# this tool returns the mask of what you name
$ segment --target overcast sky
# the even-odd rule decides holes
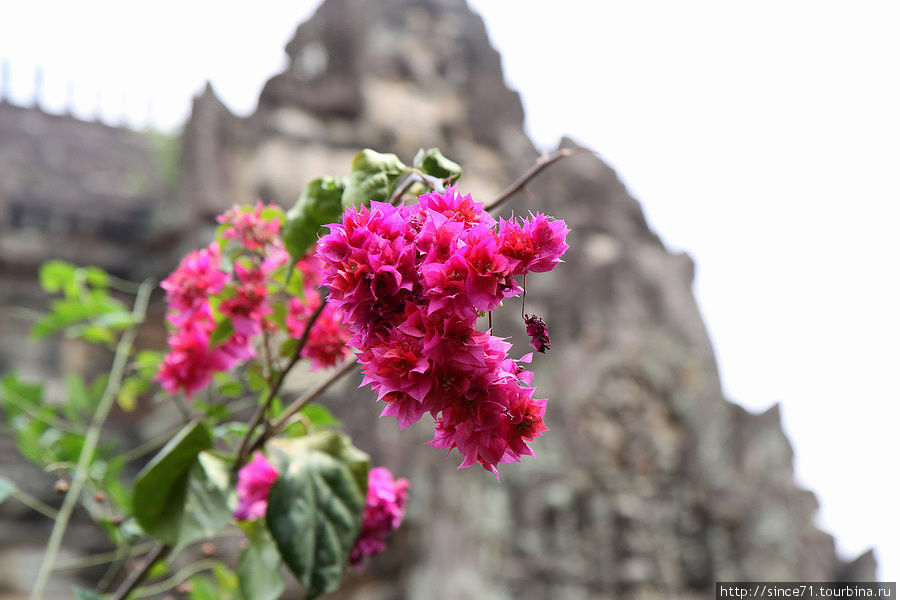
[[[565,133],[598,150],[619,172],[670,249],[688,251],[697,263],[696,292],[719,358],[726,395],[748,408],[759,411],[781,401],[787,430],[794,442],[798,477],[820,497],[822,525],[837,536],[839,549],[848,556],[876,545],[884,580],[900,579],[900,529],[897,474],[900,403],[900,286],[898,282],[900,185],[900,3],[864,1],[676,2],[555,0],[552,5],[534,0],[474,0],[502,54],[508,82],[523,93],[529,131],[540,146],[551,147]],[[260,1],[249,11],[211,0],[147,3],[140,11],[131,3],[90,0],[79,2],[16,2],[0,16],[0,58],[12,61],[12,96],[27,103],[33,90],[33,66],[43,66],[46,107],[56,111],[65,105],[71,78],[77,114],[112,120],[174,129],[187,116],[190,98],[208,78],[235,113],[251,112],[263,82],[284,66],[283,46],[317,3]]]

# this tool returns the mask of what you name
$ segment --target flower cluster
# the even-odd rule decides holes
[[[393,477],[390,471],[382,466],[369,470],[367,491],[360,533],[350,554],[350,564],[358,568],[367,558],[385,551],[387,537],[402,524],[409,484],[406,479]],[[234,518],[240,521],[251,521],[264,517],[267,507],[268,497],[279,476],[278,472],[260,452],[256,452],[251,460],[239,470],[237,486],[238,505],[233,514]]]
[[[326,303],[309,333],[308,339],[300,355],[310,360],[313,368],[324,368],[333,366],[349,354],[350,333],[340,320],[334,307]],[[297,268],[303,279],[303,298],[292,298],[289,303],[286,323],[289,333],[296,338],[302,338],[310,317],[318,310],[323,301],[317,289],[321,284],[321,263],[314,255],[308,255],[296,263]]]
[[[238,498],[238,505],[233,514],[234,518],[241,521],[249,521],[257,519],[265,515],[268,497],[272,487],[278,478],[278,472],[268,461],[262,453],[256,452],[251,460],[240,469],[236,486]]]
[[[250,211],[235,207],[220,216],[222,244],[217,241],[184,257],[176,270],[160,284],[166,292],[169,311],[167,318],[172,327],[168,341],[170,348],[156,377],[170,394],[182,390],[188,398],[207,385],[215,373],[225,371],[256,356],[253,340],[264,331],[272,331],[276,326],[273,320],[273,281],[276,273],[283,273],[289,257],[280,238],[280,209],[260,203]],[[348,353],[349,332],[343,327],[332,309],[326,308],[313,327],[302,353],[316,367],[330,366]],[[289,335],[301,337],[310,316],[322,302],[316,290],[320,280],[318,259],[310,256],[300,260],[298,266],[303,278],[303,298],[290,298],[284,325]],[[225,321],[231,322],[224,340],[213,340],[214,332]],[[231,242],[231,252],[226,261],[224,242]]]
[[[214,243],[208,247],[191,253],[184,257],[178,267],[161,285],[166,292],[169,309],[168,320],[173,327],[168,339],[170,349],[163,361],[157,378],[170,394],[182,389],[189,398],[197,390],[206,386],[215,372],[227,370],[238,361],[253,355],[253,349],[246,335],[242,335],[237,332],[223,344],[214,347],[210,342],[212,334],[217,326],[209,299],[220,292],[233,277],[221,270],[222,258],[218,245]]]
[[[350,554],[350,564],[357,568],[361,567],[364,560],[385,550],[387,537],[399,527],[403,520],[409,485],[408,480],[401,478],[394,479],[389,470],[381,466],[369,470],[368,487],[360,534]]]
[[[534,455],[527,443],[546,430],[543,421],[546,401],[533,398],[532,375],[519,364],[530,361],[530,355],[516,361],[508,357],[509,342],[476,328],[479,313],[496,309],[503,300],[522,292],[515,276],[551,270],[566,250],[566,224],[539,214],[523,220],[501,220],[499,224],[477,203],[451,186],[446,192],[421,195],[417,204],[397,207],[379,202],[344,213],[341,224],[330,225],[330,232],[319,240],[317,255],[322,261],[323,282],[331,291],[329,302],[341,312],[352,334],[351,344],[360,350],[358,358],[364,369],[364,379],[387,405],[381,414],[396,417],[401,427],[412,425],[428,412],[435,420],[434,447],[458,450],[463,457],[461,468],[477,463],[496,475],[498,463],[518,461],[522,455]]]

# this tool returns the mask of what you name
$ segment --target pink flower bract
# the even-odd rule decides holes
[[[387,537],[402,524],[404,515],[409,485],[406,479],[393,477],[389,470],[383,467],[376,467],[369,470],[368,487],[360,534],[350,554],[350,565],[360,568],[365,559],[385,550]]]
[[[279,474],[276,470],[260,452],[256,452],[251,461],[242,467],[238,474],[237,491],[239,503],[234,512],[234,518],[243,521],[249,521],[257,519],[265,515],[268,497],[272,487],[278,478]]]
[[[507,356],[511,345],[501,338],[476,329],[479,314],[497,309],[502,301],[523,291],[515,276],[553,269],[567,248],[565,223],[540,214],[525,219],[496,221],[476,202],[453,187],[445,191],[421,195],[417,204],[397,207],[382,202],[345,211],[341,223],[329,226],[329,232],[320,239],[316,255],[322,262],[323,284],[331,290],[329,301],[345,319],[364,371],[363,383],[371,385],[380,400],[387,403],[381,415],[396,417],[401,427],[409,426],[429,412],[435,420],[435,436],[430,445],[461,452],[463,468],[477,463],[497,475],[497,464],[533,454],[527,444],[544,431],[543,418],[546,401],[533,399],[532,374],[518,364],[530,361],[530,356],[517,361]],[[532,325],[537,350],[544,351],[549,344],[545,326],[539,331]]]

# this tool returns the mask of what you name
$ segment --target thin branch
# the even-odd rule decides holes
[[[5,396],[7,402],[33,419],[37,420],[57,429],[78,435],[85,435],[85,430],[60,419],[53,414],[44,414],[40,411],[34,409],[26,404],[21,404],[16,396],[12,395]]]
[[[524,173],[503,190],[492,200],[484,204],[483,209],[487,211],[498,208],[523,188],[530,181],[542,171],[550,165],[579,151],[579,149],[564,148],[557,151],[551,154],[544,154]]]
[[[88,478],[88,470],[93,460],[103,427],[116,398],[137,333],[138,326],[144,319],[150,296],[154,286],[150,279],[143,281],[137,294],[132,311],[132,315],[135,325],[123,333],[117,346],[108,381],[94,414],[91,424],[86,434],[79,457],[78,466],[69,489],[64,499],[53,527],[50,536],[31,596],[31,600],[42,600],[46,587],[48,583],[71,516],[80,498],[82,490]]]
[[[150,570],[157,561],[165,557],[172,550],[172,546],[160,544],[146,557],[142,561],[139,567],[133,571],[120,586],[112,596],[112,600],[124,600],[132,591],[137,586],[146,578]]]
[[[396,206],[401,201],[402,197],[416,182],[421,181],[421,177],[418,176],[417,172],[413,171],[408,174],[402,181],[391,195],[388,202]]]
[[[291,417],[323,393],[333,384],[351,371],[356,365],[356,356],[351,356],[341,365],[325,380],[301,396],[286,408],[280,418],[269,426],[266,433],[260,435],[251,447],[250,452],[260,448],[267,440],[276,435],[288,425]]]
[[[24,505],[41,514],[51,519],[55,519],[58,517],[58,513],[56,509],[28,493],[23,490],[17,488],[12,494],[13,499],[14,498]]]
[[[111,551],[83,557],[59,564],[55,567],[54,571],[62,571],[80,569],[85,567],[106,564],[118,560],[121,551],[117,549]],[[155,542],[147,542],[130,547],[134,557],[150,551],[155,546]]]
[[[182,426],[178,425],[133,448],[122,453],[119,457],[122,463],[126,464],[143,456],[165,445]]]
[[[263,420],[274,399],[281,387],[288,373],[301,358],[301,354],[309,338],[313,326],[324,310],[327,300],[321,299],[320,305],[310,317],[289,363],[278,375],[269,387],[269,391],[265,400],[257,409],[251,418],[246,431],[239,445],[232,471],[236,472],[243,464],[255,448],[256,444],[248,451],[248,444],[256,428]],[[266,437],[265,432],[259,437]]]
[[[248,441],[258,425],[286,374],[294,364],[303,345],[300,345],[292,363],[281,373],[266,402],[257,412],[251,420],[251,424],[242,440],[233,470],[237,470],[249,454],[263,446],[267,440],[276,435],[288,424],[292,416],[327,390],[330,386],[352,370],[356,364],[356,357],[350,357],[327,379],[304,394],[287,407],[277,421],[268,425],[265,429],[247,449]],[[483,206],[485,211],[499,207],[523,188],[530,181],[548,166],[579,151],[578,149],[562,149],[548,155],[543,155],[521,176],[508,186],[495,198]],[[399,185],[390,198],[392,203],[397,203],[414,178],[410,176]],[[318,313],[308,323],[301,342],[303,344]],[[324,299],[319,311],[324,307]],[[415,173],[421,177],[422,173]]]
[[[197,573],[207,570],[212,569],[221,563],[221,561],[210,559],[198,561],[187,566],[182,569],[169,578],[158,583],[139,588],[135,591],[134,598],[137,599],[149,597],[166,591],[175,587]],[[119,600],[118,595],[112,600]]]

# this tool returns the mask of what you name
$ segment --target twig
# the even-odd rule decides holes
[[[487,211],[498,208],[523,188],[533,178],[550,165],[579,151],[578,149],[565,148],[557,151],[551,154],[544,154],[524,173],[503,190],[492,200],[484,204],[483,209]]]
[[[12,497],[33,510],[51,519],[55,519],[58,517],[58,513],[56,509],[37,498],[18,488],[13,492]]]
[[[304,394],[287,407],[277,421],[268,425],[265,429],[247,449],[248,440],[259,423],[286,374],[294,364],[302,348],[302,344],[288,367],[283,371],[273,387],[265,404],[257,410],[243,439],[235,463],[234,470],[237,470],[250,453],[258,449],[269,439],[281,431],[289,422],[291,417],[329,388],[332,384],[351,371],[356,365],[355,357],[349,358],[326,380]],[[559,150],[549,155],[543,155],[521,176],[508,186],[495,198],[483,206],[485,211],[498,207],[519,191],[532,179],[547,167],[556,162],[579,151],[567,148]],[[398,202],[403,193],[410,187],[415,176],[411,175],[399,185],[390,198],[392,203]],[[300,343],[304,343],[312,323],[319,313],[316,313],[308,324]],[[421,177],[421,173],[413,173]],[[319,310],[323,308],[325,300]]]
[[[323,393],[333,384],[353,369],[356,365],[356,356],[351,356],[341,365],[325,380],[301,396],[286,408],[280,418],[269,426],[264,434],[260,435],[251,447],[248,454],[261,447],[271,437],[278,434],[289,422],[292,416]]]
[[[116,561],[120,554],[120,549],[110,551],[83,557],[59,564],[55,567],[54,571],[62,571],[78,569],[90,566],[105,564]],[[147,542],[131,547],[131,551],[135,557],[149,551],[155,546],[155,542]]]
[[[270,385],[266,399],[257,409],[251,418],[247,430],[241,439],[232,471],[236,472],[243,464],[256,445],[248,451],[248,444],[257,426],[261,423],[283,383],[288,373],[300,359],[302,351],[309,338],[313,326],[325,308],[327,300],[321,298],[321,304],[310,317],[289,363],[278,375]],[[265,437],[265,432],[259,437]]]
[[[405,193],[417,182],[422,180],[415,171],[409,173],[407,177],[400,184],[391,195],[389,199],[389,204],[397,205],[401,199],[404,193]]]
[[[14,395],[6,395],[5,397],[7,402],[33,419],[40,421],[52,427],[71,433],[78,435],[85,435],[85,430],[60,419],[53,414],[43,414],[39,411],[33,409],[26,404],[19,403],[19,399]]]
[[[186,580],[190,577],[205,570],[211,569],[220,564],[219,560],[207,559],[196,562],[185,567],[169,578],[161,582],[139,588],[135,591],[134,598],[138,599],[155,595],[168,590],[178,585]],[[112,600],[119,600],[118,595]]]
[[[181,427],[181,424],[176,427],[166,431],[145,442],[144,442],[133,448],[122,453],[119,458],[123,464],[129,463],[165,445]]]
[[[41,600],[50,577],[70,519],[88,477],[88,471],[98,445],[103,426],[115,401],[137,333],[137,327],[144,319],[149,299],[153,289],[153,282],[149,279],[142,282],[136,296],[132,314],[135,325],[123,333],[117,346],[109,378],[85,437],[79,457],[78,466],[69,489],[64,499],[51,532],[42,562],[30,598],[34,600]]]
[[[112,600],[123,600],[130,594],[132,590],[144,580],[155,563],[166,556],[172,550],[172,546],[160,544],[146,557],[142,561],[139,568],[133,571],[120,586],[112,596]]]

